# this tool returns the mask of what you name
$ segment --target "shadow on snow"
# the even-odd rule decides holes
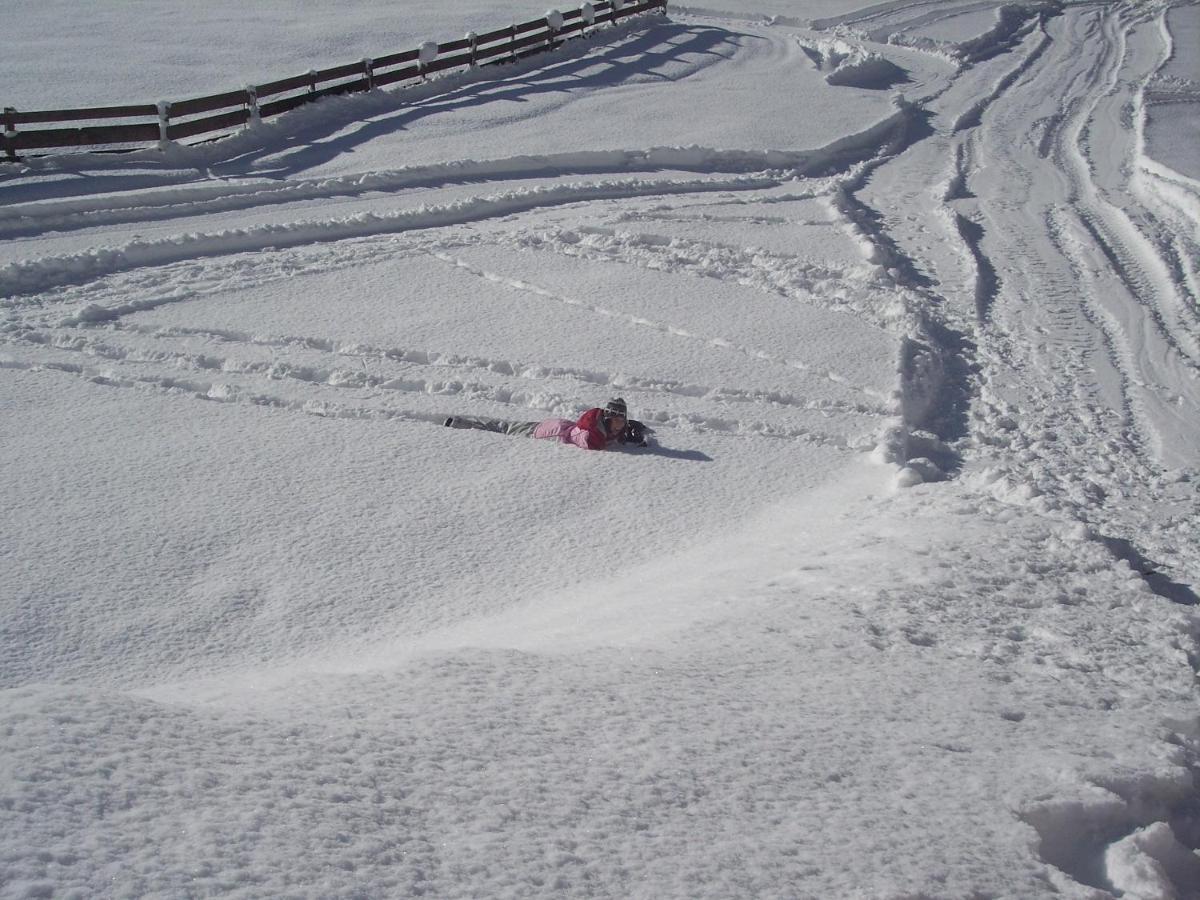
[[[285,178],[319,165],[372,140],[407,129],[430,117],[497,103],[522,104],[539,95],[560,94],[564,103],[570,103],[573,95],[616,86],[647,76],[671,82],[681,78],[656,72],[657,67],[690,56],[729,59],[743,35],[720,28],[663,23],[616,46],[597,49],[595,44],[584,43],[574,57],[549,62],[519,73],[508,73],[503,66],[494,67],[495,78],[473,81],[413,102],[405,102],[402,108],[377,115],[350,132],[322,142],[318,135],[347,127],[345,120],[324,122],[317,128],[307,128],[292,137],[306,142],[280,158],[279,147],[268,147],[251,154],[213,166],[214,173],[225,175],[251,173],[260,176]],[[267,168],[255,168],[252,162],[266,156],[273,156]],[[396,97],[398,103],[405,101],[403,92]],[[480,138],[481,148],[487,138]]]

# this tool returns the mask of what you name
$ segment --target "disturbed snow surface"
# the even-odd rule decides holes
[[[828,2],[796,16],[786,3],[679,9],[509,69],[433,81],[412,93],[331,101],[206,147],[0,166],[0,382],[2,462],[0,896],[907,896],[1194,897],[1200,884],[1195,671],[1200,404],[1197,184],[1184,163],[1188,123],[1172,128],[1161,112],[1195,105],[1195,5]],[[530,418],[574,414],[619,393],[657,433],[652,449],[598,454],[437,426],[448,413]],[[344,44],[376,21],[348,6]],[[421,27],[460,25],[427,7]],[[96,85],[120,77],[92,57]]]

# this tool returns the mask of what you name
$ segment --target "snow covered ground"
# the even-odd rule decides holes
[[[1200,585],[1200,197],[1196,151],[1198,4],[726,0],[629,23],[518,66],[438,79],[411,91],[329,100],[216,143],[114,156],[69,156],[0,164],[0,896],[641,897],[1200,897],[1196,600]],[[171,99],[374,54],[542,13],[493,3],[406,4],[403,18],[361,1],[318,12],[295,2],[190,6],[143,0],[71,26],[69,3],[25,7],[0,39],[0,103],[28,108]],[[656,431],[652,448],[595,454],[513,437],[441,428],[445,415],[571,416],[618,394]]]

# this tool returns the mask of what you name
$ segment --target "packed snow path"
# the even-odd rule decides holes
[[[1198,7],[1163,4],[820,3],[816,21],[764,5],[683,11],[509,70],[317,106],[218,144],[102,160],[41,161],[0,170],[0,397],[4,401],[0,751],[0,897],[76,895],[750,897],[1191,896],[1199,883],[1195,607],[1200,558],[1196,182],[1151,157],[1141,113],[1159,93],[1186,96],[1186,66],[1170,35]],[[530,418],[573,414],[619,393],[657,433],[651,452],[598,454],[438,426],[447,413]]]
[[[883,214],[883,229],[902,246],[920,285],[929,285],[974,336],[981,372],[980,395],[973,404],[971,433],[979,462],[996,461],[986,476],[1036,497],[1122,540],[1128,540],[1188,581],[1200,567],[1194,519],[1169,514],[1181,478],[1200,461],[1200,376],[1197,193],[1187,177],[1157,169],[1146,156],[1139,118],[1143,97],[1166,59],[1162,35],[1166,9],[1152,4],[1118,4],[1071,11],[1030,28],[1012,54],[994,59],[930,102],[936,134],[912,152],[880,168],[860,196]],[[933,170],[942,174],[932,186],[921,174]]]

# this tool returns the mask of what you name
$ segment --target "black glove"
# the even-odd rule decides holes
[[[647,446],[646,436],[647,430],[644,424],[636,420],[628,420],[621,434],[621,443],[626,444],[631,444],[642,447]]]

